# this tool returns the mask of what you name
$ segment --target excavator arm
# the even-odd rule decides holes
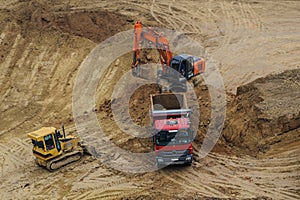
[[[144,30],[143,31],[143,26],[141,22],[137,21],[134,26],[134,30],[133,51],[133,59],[132,66],[133,72],[138,68],[141,60],[141,53],[140,55],[142,44],[144,43],[153,44],[159,53],[160,57],[160,62],[162,66],[163,73],[166,74],[167,72],[167,67],[171,66],[170,65],[170,62],[172,58],[172,52],[170,51],[169,42],[162,34],[157,32],[152,28],[148,28]]]

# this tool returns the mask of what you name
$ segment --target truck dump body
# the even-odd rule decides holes
[[[168,94],[151,95],[151,112],[152,116],[165,115],[177,115],[175,114],[182,115],[183,113],[192,112],[190,111],[192,110],[188,109],[186,99],[184,95],[179,93],[173,94]]]
[[[165,110],[183,109],[187,109],[187,105],[183,94],[178,93],[176,94],[167,94],[151,95],[152,97],[152,102],[153,108],[152,106],[152,111]]]

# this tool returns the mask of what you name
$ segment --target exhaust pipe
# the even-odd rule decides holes
[[[64,125],[62,125],[62,128],[64,139],[66,139],[66,135],[65,132]]]

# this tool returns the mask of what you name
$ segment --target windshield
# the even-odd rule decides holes
[[[50,150],[54,148],[54,143],[52,135],[50,134],[51,135],[44,136],[44,138],[46,145],[47,150]]]
[[[179,66],[179,62],[176,60],[172,60],[171,63],[171,68],[172,68],[177,71],[178,71]]]
[[[161,131],[157,133],[155,143],[156,141],[156,145],[163,146],[174,145],[183,144],[187,144],[191,143],[193,139],[192,135],[190,131],[183,129],[185,130],[165,131]]]
[[[43,141],[37,141],[32,139],[32,143],[33,145],[38,147],[39,148],[44,149],[44,146]]]

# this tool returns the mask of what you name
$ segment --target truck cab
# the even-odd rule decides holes
[[[191,116],[191,110],[187,108],[186,98],[184,94],[173,94],[168,94],[151,95],[151,103],[152,111],[151,109],[152,129],[153,149],[155,150],[156,160],[158,166],[162,166],[172,164],[192,164],[193,156],[193,149],[192,144],[194,137],[194,133],[191,127],[190,114]]]
[[[194,137],[193,132],[190,128],[188,122],[189,124],[189,118],[182,117],[174,119],[156,120],[156,124],[154,130],[153,139],[153,143],[156,156],[157,165],[160,166],[172,164],[192,164],[192,152],[193,154],[192,142]],[[161,123],[165,124],[161,130]]]

